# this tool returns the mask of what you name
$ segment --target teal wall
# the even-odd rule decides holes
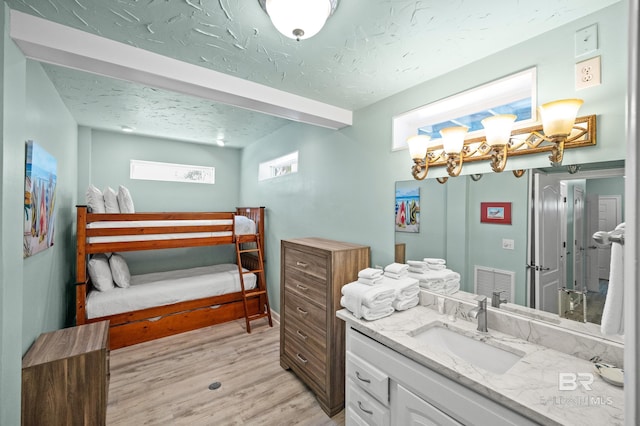
[[[3,11],[3,50],[2,191],[0,210],[2,214],[2,229],[0,297],[1,310],[0,359],[0,425],[17,425],[20,421],[20,401],[21,357],[40,333],[63,328],[74,320],[70,315],[74,276],[72,268],[75,256],[72,208],[76,201],[76,153],[77,127],[40,65],[26,59],[8,36],[8,15],[6,7]],[[22,258],[25,140],[34,140],[58,160],[56,211],[54,246],[26,259]]]
[[[90,182],[102,190],[109,186],[117,191],[119,184],[129,188],[137,212],[163,211],[234,211],[239,204],[240,180],[240,151],[235,149],[224,149],[216,146],[188,143],[165,139],[81,128],[80,133],[79,151],[81,167],[77,190],[80,203],[84,204],[86,190]],[[231,246],[221,246],[144,252],[132,252],[122,253],[128,262],[131,272],[135,274],[156,271],[185,268],[213,263],[235,262],[235,252]],[[215,167],[215,185],[130,179],[129,163],[131,159]]]
[[[54,245],[50,248],[23,260],[23,335],[22,348],[25,352],[41,332],[55,330],[74,322],[75,274],[73,267],[75,260],[75,230],[73,225],[75,216],[77,177],[76,167],[77,161],[77,126],[40,64],[28,59],[27,64],[25,137],[37,143],[57,160],[56,213]]]
[[[22,207],[24,200],[24,152],[25,124],[24,120],[26,100],[25,86],[26,84],[25,59],[8,36],[8,9],[4,4],[0,11],[0,25],[2,25],[2,47],[0,51],[2,59],[2,86],[2,148],[0,152],[1,184],[0,197],[0,233],[1,237],[0,254],[0,424],[10,426],[20,424],[21,384],[22,330],[23,296],[22,243],[22,228],[16,224],[22,224]]]
[[[385,265],[393,261],[395,236],[394,225],[395,181],[412,180],[410,173],[411,162],[406,151],[391,152],[392,117],[407,111],[536,65],[538,84],[538,104],[557,99],[577,97],[586,100],[579,115],[598,114],[597,146],[565,153],[565,164],[594,162],[624,158],[626,73],[627,63],[627,22],[625,1],[594,14],[552,31],[354,112],[353,126],[337,131],[313,128],[302,124],[291,124],[261,139],[243,151],[241,201],[245,204],[265,203],[269,210],[267,247],[272,254],[269,259],[270,265],[278,265],[280,240],[311,235],[354,242],[372,246],[371,265]],[[471,258],[473,250],[466,244],[465,213],[452,207],[463,204],[468,190],[466,177],[449,179],[447,201],[448,207],[446,259],[450,266],[469,275],[467,257]],[[574,90],[575,32],[594,23],[598,24],[603,83],[599,86],[579,91]],[[258,164],[299,149],[300,162],[299,173],[283,178],[257,182]],[[547,154],[511,159],[506,170],[548,167]],[[267,273],[272,305],[279,310],[279,268],[270,266]],[[490,173],[488,164],[466,164],[463,173]],[[430,170],[429,177],[445,176],[446,172],[442,168]],[[521,237],[517,239],[515,255],[519,255]]]

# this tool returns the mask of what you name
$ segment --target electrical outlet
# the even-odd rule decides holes
[[[601,84],[601,63],[600,56],[598,56],[593,58],[577,63],[575,68],[576,90],[582,89],[599,85]]]
[[[514,250],[514,240],[512,239],[502,239],[502,248],[508,250]]]

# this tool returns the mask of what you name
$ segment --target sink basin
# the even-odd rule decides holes
[[[467,335],[462,330],[456,331],[450,328],[441,326],[431,326],[426,329],[420,329],[410,333],[409,334],[416,339],[428,344],[432,348],[456,357],[461,359],[475,366],[496,374],[503,374],[522,358],[521,355]]]

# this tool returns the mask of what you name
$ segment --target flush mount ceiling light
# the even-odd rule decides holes
[[[269,16],[273,24],[279,32],[288,37],[299,41],[314,36],[321,30],[329,16],[333,14],[337,6],[338,0],[309,0],[305,1],[297,0],[258,0],[259,3]]]

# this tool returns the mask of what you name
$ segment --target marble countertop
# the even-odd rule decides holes
[[[436,310],[423,306],[416,307],[375,321],[358,319],[345,309],[338,311],[337,316],[355,329],[413,360],[541,424],[556,425],[623,425],[624,401],[623,389],[605,382],[595,371],[594,365],[590,362],[571,355],[493,330],[489,321],[489,333],[481,333],[476,330],[476,323],[440,313]],[[457,357],[438,350],[434,346],[411,336],[417,330],[427,328],[435,324],[451,328],[472,337],[523,355],[509,370],[502,374],[495,374],[477,367]],[[561,373],[575,374],[577,387],[573,390],[560,390],[559,378]],[[571,382],[562,386],[566,389],[573,387]],[[593,374],[593,383],[589,384],[589,374]],[[586,379],[587,389],[579,382]]]

